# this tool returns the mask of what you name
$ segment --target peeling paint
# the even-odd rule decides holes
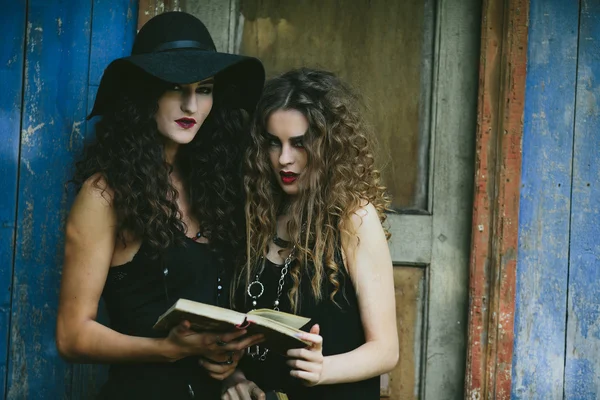
[[[29,326],[27,322],[22,320],[23,313],[13,313],[13,318],[11,326],[11,349],[12,363],[20,367],[13,369],[11,377],[13,381],[19,382],[19,385],[12,385],[8,387],[7,399],[16,399],[27,398],[26,394],[28,391],[28,371],[29,369],[26,343],[19,328],[25,326]],[[18,300],[17,304],[21,307],[25,307],[29,304],[28,285],[15,282],[16,297]]]
[[[525,128],[523,139],[523,150],[521,202],[519,217],[519,239],[518,276],[516,292],[515,335],[512,398],[564,398],[565,365],[566,309],[567,304],[570,192],[572,157],[574,111],[579,19],[579,3],[567,3],[557,0],[532,0],[529,35],[530,48],[527,68]]]
[[[582,399],[597,398],[600,391],[600,285],[600,244],[598,240],[600,233],[600,166],[598,160],[600,117],[599,103],[600,95],[600,67],[598,61],[598,53],[600,49],[600,34],[597,30],[600,12],[600,5],[596,2],[586,1],[581,3],[579,26],[579,43],[577,60],[569,60],[569,64],[577,65],[577,89],[573,157],[569,259],[568,306],[564,383],[565,398]]]
[[[73,150],[75,149],[78,142],[83,140],[83,135],[81,131],[80,127],[84,122],[85,121],[80,121],[78,122],[74,122],[72,126],[71,133],[69,139],[69,150]]]
[[[512,333],[513,321],[510,317],[514,309],[514,294],[516,271],[516,262],[506,262],[517,246],[517,225],[519,198],[521,155],[520,147],[523,134],[523,120],[528,14],[529,2],[523,0],[512,2],[493,1],[484,3],[480,76],[475,185],[477,189],[475,193],[473,211],[473,234],[470,271],[470,294],[469,343],[465,384],[466,398],[510,399],[513,338]],[[506,71],[504,77],[498,71]],[[500,45],[503,52],[497,52]]]
[[[22,107],[22,91],[25,48],[22,39],[26,31],[26,2],[4,2],[1,12],[5,14],[1,19],[0,31],[4,33],[0,37],[4,43],[0,47],[0,75],[2,76],[0,100],[0,134],[1,138],[0,149],[0,183],[3,197],[0,201],[0,358],[0,398],[5,400],[11,372],[9,364],[12,348],[11,332],[9,322],[17,299],[13,284],[18,284],[18,280],[13,282],[13,265],[18,237],[14,233],[18,223],[15,219],[18,209],[16,202],[18,185],[18,159],[21,133]]]
[[[94,398],[102,376],[91,374],[92,369],[85,366],[72,367],[57,356],[54,339],[60,270],[64,249],[62,225],[72,198],[65,194],[64,185],[75,155],[69,149],[69,143],[77,149],[85,134],[85,105],[89,101],[87,84],[89,73],[88,64],[102,58],[118,58],[131,49],[138,2],[128,0],[95,2],[92,9],[92,1],[76,2],[49,0],[44,2],[12,2],[10,7],[22,4],[23,18],[10,18],[9,24],[20,25],[17,45],[23,46],[18,53],[20,60],[10,51],[1,61],[0,69],[7,67],[19,73],[18,91],[24,95],[10,109],[22,108],[20,118],[10,137],[21,147],[18,162],[20,166],[18,204],[12,216],[17,215],[17,221],[10,221],[17,229],[14,250],[14,268],[11,309],[5,313],[12,314],[11,332],[3,331],[10,335],[10,346],[2,356],[6,363],[4,376],[8,378],[8,383],[0,378],[0,398],[18,399],[49,398]],[[118,39],[95,45],[96,53],[90,54],[91,41],[108,37]],[[105,17],[115,9],[121,18],[114,21]],[[97,24],[91,25],[91,19],[95,13],[102,15]],[[123,23],[129,8],[132,22]],[[96,34],[96,38],[90,36],[92,28]],[[112,36],[105,33],[117,32]]]
[[[26,36],[27,38],[31,38],[32,24],[33,23],[29,22],[27,24],[27,31]],[[30,51],[33,52],[35,48],[35,42],[36,41],[32,40],[28,43],[30,47]]]
[[[39,62],[36,62],[34,68],[35,73],[34,74],[33,78],[35,86],[35,94],[36,96],[41,94],[44,84],[42,79],[41,78],[41,67]]]
[[[7,61],[6,67],[9,68],[18,60],[18,56],[16,53],[14,56]]]
[[[30,126],[26,129],[22,130],[21,135],[21,140],[23,145],[26,146],[32,146],[33,144],[32,138],[34,133],[35,133],[41,129],[45,126],[45,123],[40,123],[34,127]]]
[[[25,212],[23,214],[21,225],[21,231],[22,233],[20,249],[21,247],[21,257],[24,259],[29,259],[30,253],[29,251],[32,249],[33,243],[33,230],[34,220],[33,215],[34,207],[33,200],[25,202],[26,206]]]
[[[32,169],[30,165],[30,164],[29,160],[26,159],[22,161],[24,162],[24,163],[28,172],[32,175],[35,175],[35,173]]]

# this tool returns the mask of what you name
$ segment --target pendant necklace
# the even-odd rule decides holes
[[[281,273],[278,284],[276,298],[273,303],[273,308],[275,311],[279,311],[279,306],[281,294],[282,294],[286,276],[288,273],[290,265],[294,259],[294,256],[296,247],[294,246],[288,256],[287,256],[281,269]],[[250,298],[252,298],[252,311],[256,308],[258,299],[264,294],[264,285],[260,281],[260,277],[265,268],[264,259],[263,257],[263,265],[260,271],[256,275],[255,280],[250,283],[247,288],[247,293]],[[255,345],[254,349],[248,348],[247,352],[251,357],[259,360],[264,362],[269,351],[270,350],[265,348],[261,354],[259,345]]]

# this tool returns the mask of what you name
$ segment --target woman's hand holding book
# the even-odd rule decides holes
[[[171,349],[171,355],[172,362],[190,356],[200,356],[200,363],[209,373],[214,379],[223,380],[233,373],[246,348],[260,343],[264,340],[264,336],[260,334],[245,337],[247,330],[237,330],[229,332],[218,333],[212,332],[199,332],[191,329],[191,325],[189,321],[183,321],[171,329],[165,341]]]
[[[291,358],[286,362],[292,369],[289,375],[303,380],[305,385],[310,386],[315,386],[322,382],[324,362],[324,358],[322,351],[323,337],[319,335],[320,329],[318,324],[314,324],[308,333],[301,333],[297,335],[300,339],[311,343],[307,348],[301,349],[292,349],[287,352],[287,356]]]

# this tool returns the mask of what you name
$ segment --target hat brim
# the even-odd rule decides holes
[[[133,66],[142,70],[150,75],[167,82],[181,84],[186,84],[200,81],[212,77],[217,77],[217,82],[224,82],[235,91],[235,97],[232,101],[231,107],[240,108],[253,112],[260,97],[265,79],[265,73],[261,62],[255,58],[232,54],[192,49],[178,49],[180,50],[134,55],[115,60],[105,70],[100,83],[93,108],[88,118],[105,113],[113,102],[112,96],[119,94],[118,89],[126,74],[125,72]]]

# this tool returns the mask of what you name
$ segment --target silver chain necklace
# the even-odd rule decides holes
[[[279,312],[279,301],[282,294],[286,276],[289,270],[289,267],[294,258],[295,251],[296,247],[294,246],[286,258],[282,267],[277,289],[277,296],[273,303],[273,309]],[[265,268],[264,261],[261,270],[256,275],[255,280],[248,285],[247,290],[248,296],[253,299],[252,304],[254,310],[257,305],[257,300],[264,294],[264,285],[260,281],[260,277]],[[259,360],[264,362],[269,351],[270,350],[265,348],[261,354],[259,345],[255,345],[254,349],[248,348],[247,352],[251,357]],[[253,294],[253,288],[259,293]]]

